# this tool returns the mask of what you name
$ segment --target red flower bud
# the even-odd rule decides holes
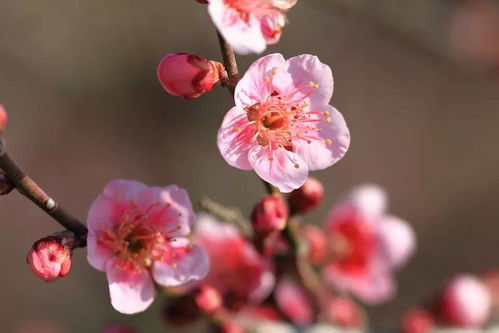
[[[8,119],[7,118],[7,114],[5,110],[1,104],[0,105],[0,136],[4,134],[3,133],[6,127]]]
[[[322,230],[316,226],[310,225],[306,225],[302,228],[303,236],[307,242],[309,249],[309,259],[311,263],[317,265],[321,263],[325,257],[327,250],[326,242],[326,238]]]
[[[362,315],[357,304],[351,299],[344,297],[338,297],[327,300],[325,306],[323,310],[328,320],[332,322],[341,327],[357,328],[362,326]]]
[[[401,327],[401,333],[428,333],[433,331],[435,327],[435,323],[433,318],[431,314],[427,311],[423,309],[413,309],[405,314],[402,320]]]
[[[188,99],[194,99],[211,90],[213,86],[219,83],[224,75],[224,69],[223,65],[217,62],[208,60],[198,56],[186,53],[177,53],[164,56],[161,60],[157,69],[157,76],[164,89],[169,93],[175,96],[179,96]]]
[[[71,265],[71,249],[63,244],[61,237],[49,236],[36,241],[27,256],[27,261],[35,275],[48,282],[54,281],[65,276],[69,273]]]
[[[4,171],[0,169],[0,195],[6,195],[10,193],[15,187],[15,184],[9,179],[7,177]]]
[[[489,317],[491,305],[491,299],[489,291],[485,285],[477,278],[470,274],[461,274],[452,279],[445,287],[441,295],[439,305],[439,314],[444,321],[453,326],[467,328],[477,328],[483,326]]]
[[[265,196],[255,207],[252,214],[252,223],[257,233],[264,234],[268,234],[277,231],[284,230],[288,216],[288,212],[286,204],[280,197],[270,196]]]
[[[290,194],[289,199],[290,208],[293,213],[302,213],[311,210],[315,208],[319,205],[322,200],[324,192],[323,186],[317,179],[313,178],[308,178],[304,185]]]
[[[218,291],[214,288],[208,285],[205,285],[200,287],[195,297],[196,303],[200,309],[207,313],[212,313],[221,308],[222,302],[221,296]]]

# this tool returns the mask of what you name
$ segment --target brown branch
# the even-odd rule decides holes
[[[239,72],[235,55],[233,48],[229,45],[217,29],[217,34],[220,47],[223,59],[225,69],[228,75],[228,83],[226,84],[230,91],[233,96],[234,94],[235,88],[240,78]]]
[[[6,152],[4,140],[0,137],[0,168],[4,171],[6,175],[15,185],[18,191],[38,206],[68,230],[73,232],[80,239],[79,246],[85,246],[87,230],[86,226],[68,212],[53,199],[47,195],[43,189],[39,186],[27,175],[22,171]]]

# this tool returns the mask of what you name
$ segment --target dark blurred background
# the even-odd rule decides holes
[[[332,103],[342,111],[352,132],[352,146],[345,159],[334,167],[312,174],[324,182],[327,194],[324,204],[307,219],[313,223],[321,223],[331,204],[344,191],[363,182],[376,182],[390,191],[390,212],[409,220],[417,230],[419,250],[407,268],[399,274],[399,295],[395,302],[369,310],[374,327],[391,328],[402,313],[413,305],[427,300],[449,276],[457,272],[498,266],[499,222],[499,156],[497,147],[499,139],[499,8],[494,1],[368,0],[300,0],[289,14],[290,23],[285,29],[281,43],[266,50],[290,57],[302,53],[316,54],[333,68],[335,91]],[[0,99],[10,116],[6,137],[11,155],[49,193],[84,221],[88,207],[109,180],[118,178],[135,179],[153,185],[177,184],[188,189],[194,201],[207,195],[221,202],[242,207],[246,213],[262,193],[262,186],[256,175],[229,167],[218,154],[215,137],[223,115],[233,103],[227,92],[220,88],[195,101],[185,101],[165,94],[155,77],[155,67],[164,53],[185,51],[220,60],[215,31],[204,7],[192,0],[47,0],[0,0]],[[25,254],[36,239],[62,229],[33,204],[16,193],[0,199],[0,253],[4,265],[0,275],[0,322],[2,332],[29,333],[99,332],[107,321],[130,322],[145,333],[161,329],[160,300],[146,313],[134,316],[119,315],[109,304],[105,275],[91,268],[86,262],[84,249],[75,251],[71,275],[50,285],[34,277],[25,262]],[[240,57],[240,68],[245,69],[257,56]]]

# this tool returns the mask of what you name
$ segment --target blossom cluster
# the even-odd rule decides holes
[[[135,314],[147,310],[159,294],[165,299],[161,315],[168,324],[176,326],[191,324],[203,316],[208,319],[212,329],[217,332],[278,331],[334,332],[338,329],[368,330],[368,319],[363,307],[384,304],[397,295],[397,273],[409,262],[417,247],[416,235],[410,222],[389,213],[387,192],[380,186],[368,183],[356,186],[335,201],[321,223],[316,223],[307,215],[321,204],[329,190],[318,179],[310,177],[310,172],[327,169],[344,159],[350,147],[350,131],[344,116],[331,103],[334,88],[333,71],[315,55],[303,54],[286,59],[278,52],[258,58],[239,79],[227,59],[224,64],[184,52],[164,55],[155,73],[161,85],[168,93],[188,100],[198,98],[218,86],[227,87],[233,92],[234,103],[221,120],[214,142],[227,165],[242,170],[253,170],[269,191],[254,202],[252,211],[246,214],[218,204],[206,204],[196,211],[186,190],[176,185],[150,186],[134,180],[111,180],[89,207],[85,232],[70,230],[50,235],[35,242],[26,259],[34,274],[48,283],[70,274],[72,252],[78,247],[86,246],[88,264],[106,275],[111,306],[122,314]],[[469,273],[458,274],[445,284],[431,304],[412,308],[401,318],[399,328],[404,333],[427,333],[441,326],[473,329],[483,327],[499,310],[499,273],[491,271],[476,275]],[[286,13],[296,4],[297,0],[196,0],[205,5],[219,33],[223,49],[240,54],[262,53],[268,45],[277,43],[287,22]],[[21,193],[23,184],[10,170],[0,170],[0,195],[6,195],[17,187]],[[104,332],[134,332],[129,327],[113,323]],[[7,122],[6,111],[0,105],[0,137],[4,132]],[[58,207],[48,196],[42,206],[51,213]]]

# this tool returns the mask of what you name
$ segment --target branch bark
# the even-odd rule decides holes
[[[68,230],[73,232],[79,240],[77,245],[81,247],[86,245],[86,240],[87,230],[86,226],[68,212],[53,199],[25,173],[20,168],[12,159],[5,150],[5,143],[2,137],[0,139],[0,168],[4,171],[6,175],[15,185],[18,191],[34,203]]]

